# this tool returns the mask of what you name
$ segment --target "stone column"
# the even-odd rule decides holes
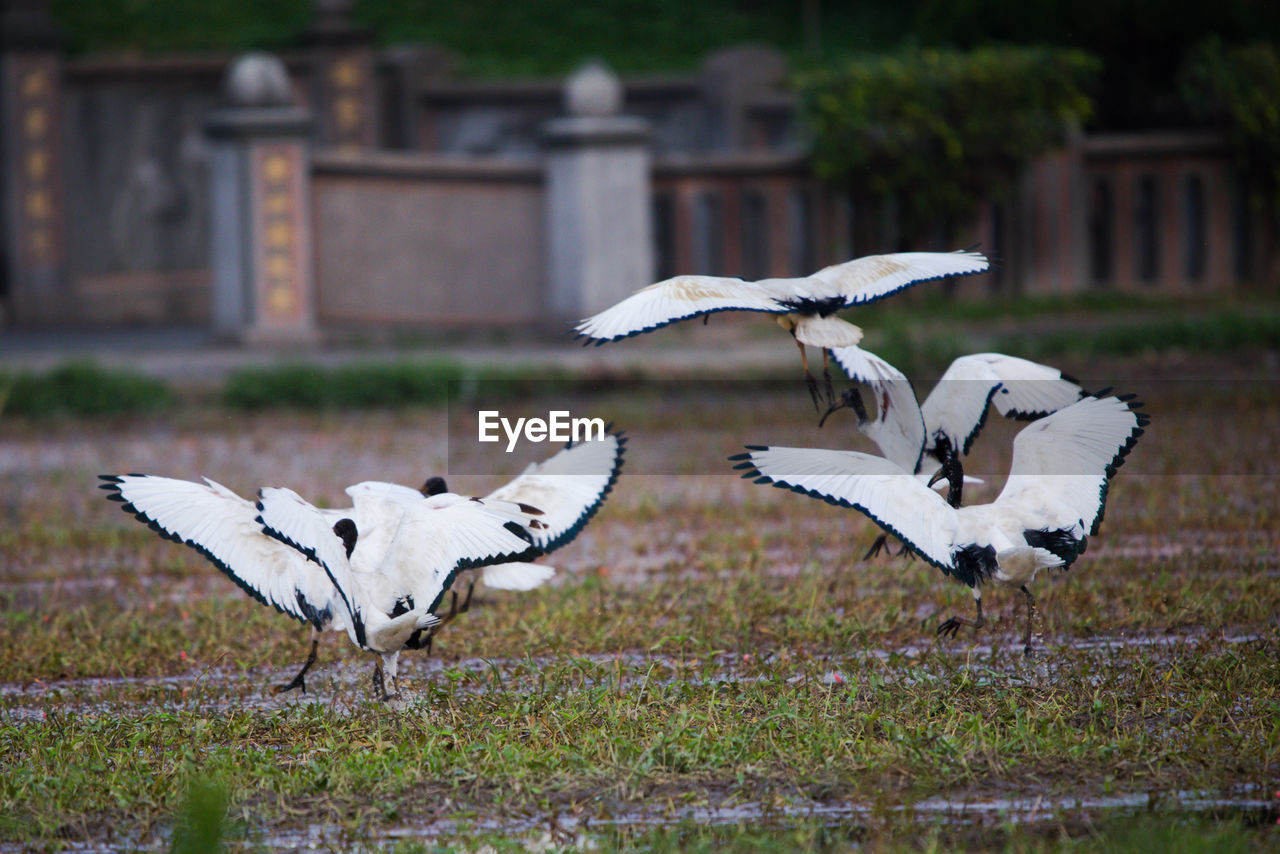
[[[352,24],[350,17],[353,0],[313,0],[317,18],[305,35],[313,54],[311,97],[318,124],[318,139],[321,144],[351,151],[375,147],[378,143],[381,112],[374,63],[371,33]]]
[[[310,135],[313,127],[310,111],[291,104],[289,82],[283,62],[273,55],[256,53],[237,58],[228,71],[225,84],[228,105],[208,115],[205,128],[210,141],[212,298],[212,326],[216,334],[246,344],[307,344],[318,339],[315,319],[310,200]]]
[[[572,75],[565,88],[568,116],[551,120],[543,127],[546,179],[546,219],[549,296],[547,314],[554,320],[578,319],[607,308],[636,289],[651,283],[654,269],[651,211],[651,160],[648,123],[641,118],[618,115],[622,101],[622,85],[616,76],[601,64],[592,63]]]
[[[73,320],[66,269],[61,129],[62,56],[60,42],[48,13],[47,0],[7,0],[0,9],[0,138],[0,296],[0,322],[5,321],[6,307],[12,312],[12,321],[19,325],[42,324]]]

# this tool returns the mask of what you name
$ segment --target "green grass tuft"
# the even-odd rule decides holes
[[[177,815],[170,850],[173,854],[215,854],[224,850],[223,840],[227,815],[228,793],[226,787],[210,780],[197,778],[193,780]]]

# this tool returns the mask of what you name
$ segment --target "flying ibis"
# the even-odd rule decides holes
[[[752,311],[778,315],[777,322],[792,335],[800,351],[804,374],[816,408],[819,400],[818,383],[809,371],[806,344],[823,350],[825,392],[828,402],[833,396],[827,362],[829,348],[854,346],[862,339],[862,329],[836,315],[841,309],[868,304],[925,281],[980,273],[990,269],[988,258],[976,251],[952,252],[912,252],[867,256],[831,266],[801,278],[772,278],[755,281],[716,276],[682,275],[642,288],[611,307],[576,324],[577,335],[600,344],[648,332],[690,318],[725,311]]]

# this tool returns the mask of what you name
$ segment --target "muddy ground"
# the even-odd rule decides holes
[[[389,706],[372,699],[369,659],[336,634],[327,639],[306,693],[274,694],[305,655],[307,629],[254,603],[194,551],[156,538],[95,489],[97,473],[144,472],[194,479],[206,474],[247,496],[263,485],[287,485],[320,503],[339,504],[344,486],[367,478],[417,484],[429,473],[448,473],[453,490],[482,494],[505,480],[467,427],[472,402],[432,411],[241,414],[201,404],[161,417],[0,424],[0,497],[8,523],[0,536],[0,724],[4,745],[0,839],[12,846],[99,848],[165,846],[193,779],[212,778],[226,791],[229,841],[246,847],[530,843],[550,831],[552,843],[625,845],[600,827],[722,823],[742,827],[843,827],[835,848],[875,839],[911,847],[924,831],[969,844],[1002,846],[1014,824],[1086,837],[1110,816],[1138,811],[1243,823],[1251,844],[1271,840],[1280,780],[1280,520],[1280,396],[1268,371],[1240,359],[1200,365],[1194,382],[1179,359],[1075,368],[1087,384],[1140,393],[1153,423],[1113,482],[1103,528],[1071,572],[1036,580],[1035,653],[1021,654],[1022,597],[988,590],[988,628],[938,641],[937,623],[972,608],[968,591],[917,560],[862,557],[877,531],[862,515],[738,478],[724,459],[747,443],[869,448],[847,419],[820,429],[802,384],[635,385],[591,394],[580,388],[550,403],[605,416],[631,437],[625,474],[601,514],[577,541],[549,559],[560,571],[550,588],[525,594],[478,590],[476,606],[441,635],[433,654],[402,657],[408,699]],[[995,496],[1017,427],[992,416],[967,469],[986,480],[966,500]]]

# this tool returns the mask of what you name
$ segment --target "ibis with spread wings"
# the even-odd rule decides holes
[[[851,379],[869,386],[876,404],[876,416],[871,418],[857,386],[847,388],[820,419],[820,427],[837,409],[852,408],[858,417],[858,429],[874,442],[886,458],[929,484],[952,449],[966,456],[993,406],[1005,418],[1027,421],[1039,419],[1077,401],[1087,394],[1077,381],[1056,368],[998,353],[977,353],[954,359],[922,404],[918,402],[912,382],[894,366],[870,351],[855,346],[831,350],[833,357]],[[867,552],[868,557],[877,554],[886,542],[882,534]],[[948,497],[953,506],[959,506],[959,495]],[[982,482],[967,476],[963,482]]]
[[[870,303],[929,280],[971,275],[988,271],[991,262],[977,251],[952,252],[910,252],[867,256],[825,268],[808,276],[795,278],[772,278],[755,281],[716,276],[682,275],[645,287],[611,307],[576,324],[577,335],[600,344],[655,330],[679,321],[725,311],[750,311],[777,315],[777,322],[794,337],[801,355],[806,380],[816,406],[818,399],[817,382],[809,372],[806,345],[822,348],[827,399],[832,397],[830,377],[827,371],[827,349],[858,345],[863,333],[859,327],[837,316],[840,310]]]
[[[1130,397],[1090,396],[1026,426],[1015,437],[1010,475],[998,497],[989,504],[955,507],[902,467],[884,457],[853,451],[754,446],[733,458],[746,477],[860,511],[901,540],[925,560],[972,589],[976,608],[976,620],[953,617],[939,625],[939,635],[955,634],[961,625],[983,626],[981,584],[990,581],[1018,588],[1026,597],[1028,613],[1023,645],[1029,652],[1035,600],[1026,587],[1042,568],[1067,569],[1086,548],[1087,538],[1097,533],[1102,520],[1110,481],[1148,424],[1148,417]],[[954,449],[942,466],[954,489],[960,489]]]

